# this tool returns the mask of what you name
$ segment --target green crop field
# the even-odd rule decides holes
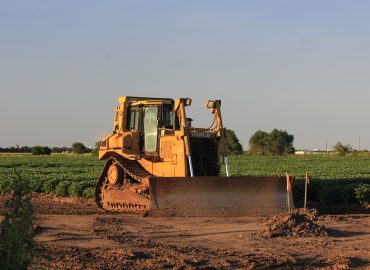
[[[104,164],[104,161],[98,161],[96,157],[89,155],[57,154],[53,154],[49,156],[36,156],[25,154],[0,154],[0,191],[5,192],[10,190],[12,177],[16,171],[24,178],[28,179],[31,183],[31,185],[36,192],[53,193],[63,196],[92,196],[93,192],[93,188]]]
[[[315,179],[328,180],[342,180],[346,179],[350,180],[359,179],[370,179],[370,157],[333,156],[327,155],[315,155],[311,156],[297,156],[277,157],[263,156],[259,157],[253,156],[238,156],[230,157],[230,161],[231,173],[235,175],[251,175],[260,176],[285,175],[285,172],[294,175],[298,178],[303,179],[305,176],[305,171],[307,170],[310,176]]]
[[[370,157],[317,156],[260,157],[252,156],[230,156],[229,161],[232,175],[268,176],[279,175],[285,175],[285,171],[297,177],[295,194],[301,199],[303,190],[303,178],[307,169],[312,179],[310,186],[312,200],[351,202],[356,201],[353,189],[361,183],[370,183]],[[97,157],[89,155],[59,154],[53,154],[49,156],[34,156],[26,154],[0,154],[0,192],[6,192],[11,190],[13,177],[15,170],[31,182],[32,187],[36,192],[53,193],[63,196],[84,196],[89,197],[93,195],[94,186],[104,164],[104,161],[98,161]],[[225,170],[222,165],[222,174]]]

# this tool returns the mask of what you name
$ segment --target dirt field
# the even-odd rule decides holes
[[[179,269],[352,269],[370,269],[370,214],[332,215],[320,216],[317,223],[326,227],[330,236],[320,237],[290,238],[263,238],[259,233],[266,223],[266,218],[167,218],[145,217],[134,214],[121,214],[107,213],[97,209],[92,201],[81,199],[59,199],[55,197],[38,195],[33,200],[36,210],[36,226],[37,259],[33,267],[49,265],[51,269],[156,269],[160,268]]]

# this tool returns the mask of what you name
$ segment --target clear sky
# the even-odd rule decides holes
[[[274,128],[283,129],[294,135],[296,149],[324,148],[326,138],[331,148],[338,140],[357,148],[360,135],[362,148],[370,148],[370,1],[295,1],[198,1],[88,1],[0,0],[0,146],[29,145],[69,146],[77,140],[91,145],[98,137],[112,130],[114,108],[120,95],[179,97],[192,97],[193,105],[189,114],[198,126],[208,126],[210,118],[204,104],[205,99],[221,99],[225,126],[234,130],[246,149],[251,135],[258,129],[270,131]]]

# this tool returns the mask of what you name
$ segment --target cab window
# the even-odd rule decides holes
[[[164,105],[163,108],[163,116],[162,127],[168,129],[173,129],[173,109],[172,105]]]
[[[127,127],[125,127],[129,130],[138,130],[139,128],[139,122],[140,112],[138,108],[130,108],[128,111]]]
[[[158,107],[154,106],[152,107],[146,107],[144,110],[144,119],[143,123],[144,127],[144,151],[147,152],[155,152],[157,151],[158,129]]]

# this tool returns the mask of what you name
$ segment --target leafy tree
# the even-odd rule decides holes
[[[233,154],[237,155],[239,154],[243,154],[243,150],[242,146],[239,141],[234,131],[229,129],[226,129],[225,127],[225,142],[228,153],[229,154]]]
[[[270,138],[269,142],[270,152],[277,155],[289,154],[294,153],[295,150],[293,146],[294,136],[290,134],[289,134],[285,131],[275,129],[273,130],[272,130],[270,134]]]
[[[96,141],[98,142],[95,142],[95,147],[91,150],[91,154],[94,156],[98,156],[99,151],[100,141]]]
[[[33,146],[31,150],[32,155],[50,155],[52,151],[49,147],[43,146]]]
[[[19,151],[22,153],[31,153],[32,149],[30,147],[26,146],[23,146],[19,148]]]
[[[32,155],[43,155],[43,147],[41,146],[33,146],[31,151]]]
[[[278,155],[289,154],[294,153],[295,149],[293,145],[294,136],[290,134],[286,131],[274,129],[269,133],[259,130],[252,135],[249,141],[250,149],[251,154],[267,155]]]
[[[252,135],[249,141],[250,147],[251,147],[251,151],[253,154],[257,154],[264,155],[269,154],[269,147],[268,149],[269,141],[269,133],[259,130]]]
[[[57,153],[70,152],[72,151],[71,148],[65,147],[53,147],[52,150],[53,153]]]
[[[12,147],[0,148],[0,152],[6,152],[10,153],[8,152],[17,153],[31,153],[31,148],[27,146],[18,147],[20,146],[13,147],[12,145]]]
[[[334,150],[340,155],[344,155],[350,152],[352,152],[352,148],[349,144],[345,145],[343,145],[343,143],[339,141],[338,141],[334,147]]]
[[[82,143],[80,142],[76,142],[72,144],[72,152],[77,154],[81,154],[86,152],[87,150],[86,146]]]

